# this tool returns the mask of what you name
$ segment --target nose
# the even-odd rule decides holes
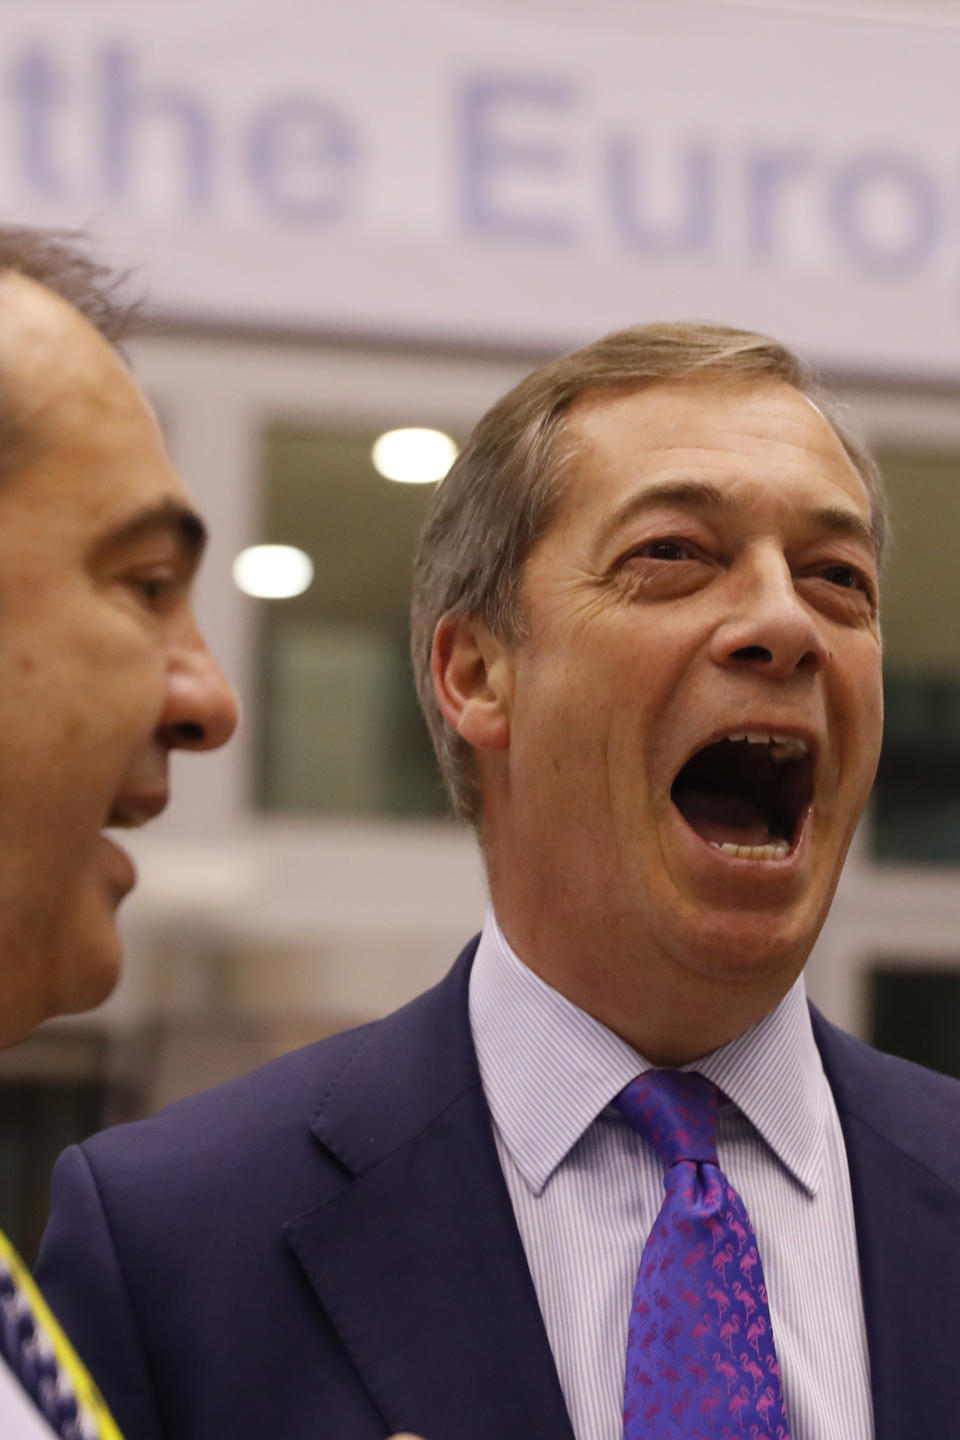
[[[829,653],[816,615],[801,599],[785,556],[779,550],[773,550],[745,558],[739,573],[733,571],[728,578],[735,594],[729,614],[715,632],[712,641],[713,658],[724,667],[749,668],[776,678],[789,678],[798,674],[815,675],[823,666]]]
[[[196,631],[169,652],[165,704],[157,734],[160,740],[168,749],[211,750],[222,746],[233,734],[238,720],[239,710],[236,693],[210,652],[202,636]]]

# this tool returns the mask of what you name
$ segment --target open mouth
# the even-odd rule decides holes
[[[670,798],[686,822],[702,839],[729,854],[745,859],[784,860],[798,843],[813,796],[815,757],[806,741],[798,737],[751,732],[731,736],[702,748],[682,767],[673,784]]]

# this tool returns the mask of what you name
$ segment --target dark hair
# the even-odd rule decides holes
[[[58,294],[88,319],[114,347],[129,332],[140,309],[139,303],[123,298],[122,290],[128,279],[128,272],[115,270],[91,257],[89,250],[89,240],[80,232],[35,229],[0,225],[0,272],[16,272],[43,285]]]
[[[467,445],[435,492],[414,560],[411,630],[412,659],[418,692],[453,808],[477,825],[482,816],[471,748],[445,721],[434,694],[431,673],[431,649],[436,625],[450,611],[481,618],[500,639],[513,643],[523,637],[521,592],[524,563],[552,520],[575,449],[565,418],[578,400],[597,391],[630,392],[668,381],[714,376],[740,380],[782,379],[813,402],[831,425],[868,490],[878,554],[882,549],[888,523],[882,484],[875,462],[845,425],[812,371],[789,349],[765,335],[716,325],[663,322],[624,329],[537,369],[482,416]]]

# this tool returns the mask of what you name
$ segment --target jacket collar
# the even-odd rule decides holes
[[[438,987],[384,1021],[359,1033],[311,1121],[314,1136],[343,1167],[343,1180],[321,1205],[287,1226],[285,1231],[310,1281],[390,1429],[469,1440],[574,1440],[498,1158],[467,1022],[467,982],[475,944],[464,951],[450,975]]]

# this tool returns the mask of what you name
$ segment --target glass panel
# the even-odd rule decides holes
[[[884,746],[873,804],[873,853],[878,859],[935,863],[960,863],[960,679],[948,675],[914,676],[887,672],[885,683],[886,710]]]
[[[886,450],[879,456],[893,508],[894,542],[884,585],[883,613],[886,714],[885,741],[873,804],[872,851],[878,859],[932,863],[960,863],[960,577],[957,570],[960,547],[960,455],[953,450]]]
[[[909,965],[883,964],[872,971],[870,986],[871,1020],[870,1042],[881,1049],[953,1076],[960,1078],[960,963],[957,969],[924,969]]]
[[[259,645],[260,697],[257,801],[262,808],[274,812],[350,815],[435,815],[448,813],[446,800],[415,693],[408,654],[408,602],[413,549],[434,487],[385,481],[374,471],[369,453],[378,432],[360,433],[276,425],[265,436],[263,542],[295,545],[309,554],[314,564],[314,582],[304,594],[289,600],[261,602]]]

